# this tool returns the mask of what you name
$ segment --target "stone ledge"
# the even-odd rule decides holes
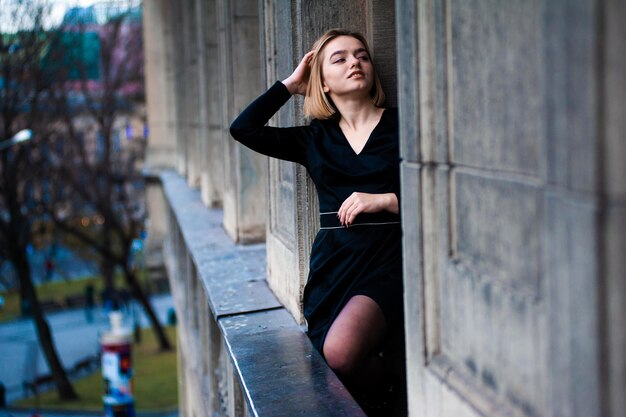
[[[354,400],[296,324],[293,318],[284,308],[275,310],[246,314],[219,319],[219,324],[242,385],[243,394],[250,400],[250,406],[255,416],[289,417],[296,416],[308,417],[321,416],[365,416]]]
[[[201,201],[200,193],[188,187],[184,179],[174,172],[164,171],[159,174],[165,197],[176,220],[185,245],[207,297],[211,311],[217,322],[252,415],[259,417],[319,416],[323,417],[342,416],[366,417],[364,413],[312,345],[307,337],[289,313],[279,302],[269,288],[266,281],[265,244],[240,246],[233,243],[222,228],[222,210],[206,208]]]

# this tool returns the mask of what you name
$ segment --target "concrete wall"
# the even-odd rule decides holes
[[[623,25],[616,27],[617,15],[624,19],[624,7],[611,2],[475,2],[399,1],[398,6],[398,51],[403,165],[403,208],[408,369],[410,414],[416,416],[623,416],[624,364],[624,332],[614,327],[625,318],[623,280],[615,279],[617,270],[624,267],[612,254],[623,249],[624,203],[624,165],[609,154],[625,150],[624,122],[624,64]]]
[[[310,246],[319,224],[315,189],[301,166],[257,156],[229,138],[227,126],[245,105],[275,81],[286,78],[315,39],[330,27],[344,26],[364,32],[369,38],[390,104],[400,107],[406,340],[409,411],[411,416],[624,416],[626,408],[626,299],[626,236],[626,36],[624,3],[610,0],[475,2],[420,0],[375,1],[195,0],[168,2],[145,2],[148,112],[151,134],[148,160],[157,166],[174,166],[192,187],[199,187],[206,206],[223,206],[223,226],[233,241],[246,243],[267,239],[267,278],[272,291],[297,320],[302,320],[301,295],[307,274]],[[178,334],[185,353],[181,360],[185,415],[202,415],[215,408],[215,382],[197,383],[219,369],[230,373],[218,332],[211,333],[211,318],[203,300],[188,304],[196,292],[185,247],[168,248],[171,272],[183,277],[172,281],[173,291],[188,294],[177,301],[200,336],[183,331]],[[285,106],[270,123],[279,127],[305,123],[300,97]],[[170,234],[178,229],[175,216],[170,216]],[[185,241],[173,235],[170,241],[183,246]],[[230,414],[249,412],[241,406]]]

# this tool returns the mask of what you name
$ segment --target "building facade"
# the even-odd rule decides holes
[[[242,274],[246,287],[267,285],[272,293],[263,310],[237,310],[241,313],[285,311],[302,324],[301,297],[307,274],[309,248],[318,227],[318,208],[314,188],[303,167],[257,155],[230,139],[227,128],[238,113],[275,81],[287,77],[318,36],[334,26],[362,31],[369,39],[390,105],[400,107],[406,346],[407,405],[410,416],[523,416],[620,417],[626,413],[626,212],[626,5],[612,0],[465,2],[446,0],[289,0],[151,0],[144,3],[144,25],[147,110],[150,132],[147,165],[154,170],[169,169],[149,191],[154,243],[162,239],[179,321],[181,407],[184,415],[284,415],[268,412],[250,370],[243,369],[245,338],[230,338],[239,314],[223,310],[220,282],[228,282],[233,292],[244,298],[232,275]],[[294,98],[271,121],[274,126],[304,124],[301,98]],[[229,243],[238,256],[220,260],[206,251],[226,251]],[[215,269],[242,267],[224,278]],[[228,243],[215,235],[222,224]],[[334,415],[331,408],[306,415]],[[208,220],[186,219],[186,210],[198,219],[206,215]]]

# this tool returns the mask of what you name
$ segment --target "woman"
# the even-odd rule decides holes
[[[324,34],[304,57],[293,73],[282,82],[278,82],[246,108],[231,126],[231,134],[237,140],[257,152],[304,165],[315,183],[319,196],[321,228],[313,244],[308,282],[305,288],[303,302],[309,337],[331,367],[359,397],[359,392],[371,399],[374,392],[380,392],[385,373],[379,352],[391,333],[402,329],[402,280],[401,235],[399,216],[399,161],[397,109],[383,109],[384,94],[372,62],[366,40],[361,34],[341,29],[333,29]],[[265,127],[266,122],[295,94],[305,95],[304,113],[313,119],[309,126],[282,128]]]

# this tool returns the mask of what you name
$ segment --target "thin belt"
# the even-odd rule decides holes
[[[342,226],[337,216],[337,212],[328,212],[320,213],[320,229],[338,229],[347,227],[368,226],[375,226],[400,224],[400,215],[384,211],[381,212],[373,213],[362,213],[358,215],[353,222],[353,223],[348,226]]]

